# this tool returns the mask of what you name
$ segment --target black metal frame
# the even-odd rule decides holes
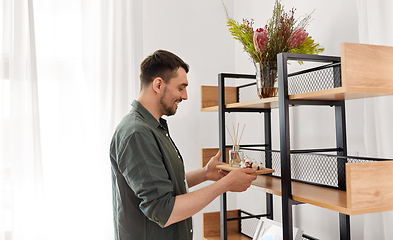
[[[219,148],[222,154],[220,160],[220,161],[225,162],[226,157],[226,153],[225,126],[225,113],[238,112],[255,112],[264,113],[265,135],[265,144],[259,146],[264,146],[266,150],[271,150],[271,109],[251,109],[235,108],[227,109],[225,103],[225,78],[255,79],[256,75],[240,74],[220,73],[218,76],[218,85],[219,97],[218,101],[219,109]],[[226,192],[220,196],[220,222],[221,240],[227,240],[227,199]],[[273,198],[272,194],[266,193],[266,206],[267,214],[262,215],[270,219],[273,219]],[[267,166],[271,166],[271,157],[267,162]],[[248,86],[248,84],[237,87],[239,88]]]
[[[311,55],[288,53],[279,53],[277,57],[279,97],[279,117],[280,139],[281,167],[282,212],[283,240],[293,240],[292,205],[297,203],[292,199],[291,178],[291,168],[290,153],[297,153],[328,152],[337,152],[337,156],[347,156],[345,112],[345,101],[295,100],[290,100],[288,92],[288,77],[333,67],[334,83],[334,87],[341,87],[341,72],[337,68],[342,60],[338,57]],[[292,150],[290,148],[289,113],[289,107],[296,105],[313,105],[330,106],[335,107],[336,135],[336,148],[318,149]],[[219,97],[219,147],[222,153],[221,160],[224,162],[226,158],[225,129],[225,113],[236,112],[255,112],[264,113],[265,131],[265,143],[264,145],[267,155],[272,151],[271,144],[271,109],[253,109],[233,108],[227,109],[225,103],[225,78],[255,79],[255,75],[239,74],[221,73],[218,75]],[[303,61],[322,62],[331,63],[320,67],[309,69],[295,73],[288,74],[287,65],[288,60]],[[220,208],[221,240],[227,240],[227,201],[225,193],[220,196]],[[350,240],[350,216],[339,213],[340,229],[340,240]],[[339,171],[344,171],[339,173],[338,186],[341,189],[345,189],[345,164],[348,160],[344,157],[337,161]],[[267,193],[266,198],[267,217],[273,220],[273,200],[272,195]],[[266,162],[267,167],[272,168],[271,155],[266,158],[271,160]],[[307,239],[316,239],[312,237],[306,235],[302,236]],[[238,88],[246,87],[253,84],[246,84]]]
[[[288,93],[288,75],[287,66],[288,60],[322,62],[330,62],[334,64],[340,63],[341,59],[337,57],[297,54],[290,53],[281,53],[277,55],[279,99],[280,140],[281,162],[281,179],[282,201],[282,208],[283,240],[293,240],[292,206],[293,202],[292,197],[291,179],[290,142],[289,115],[289,105],[326,105],[335,107],[336,133],[336,137],[337,155],[343,156],[347,155],[345,112],[345,101],[326,101],[298,100],[290,100]],[[339,214],[340,230],[340,240],[350,240],[350,216],[341,213]],[[343,161],[338,161],[338,170],[344,172],[337,175],[344,177],[338,179],[340,189],[345,187],[345,165],[346,159]],[[334,87],[340,87],[338,81],[334,81]],[[334,77],[342,77],[335,70]]]

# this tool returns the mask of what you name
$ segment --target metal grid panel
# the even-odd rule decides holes
[[[292,179],[302,181],[336,187],[338,187],[338,177],[337,158],[338,157],[334,156],[303,154],[291,154],[291,175]],[[281,177],[281,161],[280,152],[276,151],[271,151],[272,168],[276,171],[271,175]],[[253,151],[249,150],[244,152],[249,158],[254,159],[260,159],[264,166],[266,166],[266,151]]]
[[[239,100],[239,102],[243,102],[257,100],[259,99],[257,90],[255,82],[254,83],[254,84],[247,86],[238,88]]]
[[[241,219],[241,233],[251,238],[253,238],[254,235],[256,230],[259,223],[259,218],[255,217],[251,218],[245,219]],[[241,217],[247,216],[251,216],[250,215],[243,212],[241,212]]]
[[[345,180],[345,176],[338,176],[338,174],[345,174],[345,170],[344,168],[346,160],[348,163],[365,162],[376,161],[379,159],[363,159],[359,157],[349,157],[332,155],[320,154],[297,153],[295,154],[291,154],[291,175],[292,179],[311,183],[333,187],[338,187],[338,181],[339,177],[343,177]],[[267,151],[258,149],[254,150],[250,149],[243,149],[246,156],[252,160],[258,160],[262,162],[264,167],[266,164],[266,152],[271,152],[272,168],[276,171],[271,175],[279,177],[281,176],[281,159],[279,151]]]
[[[296,75],[288,77],[288,93],[289,95],[293,94],[297,94],[328,89],[332,89],[332,88],[341,86],[341,65],[337,65],[337,66],[320,69],[315,71],[311,71]]]

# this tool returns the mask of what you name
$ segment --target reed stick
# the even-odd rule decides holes
[[[236,138],[235,131],[235,127],[234,123],[232,123],[233,129],[234,138],[235,142],[234,140],[233,142],[236,147]]]
[[[244,129],[246,124],[244,124],[241,134],[239,140],[239,144],[241,139],[242,137],[242,133],[243,135]]]
[[[232,136],[227,125],[225,123],[225,126],[233,143],[234,146],[238,146],[240,143],[240,141],[242,137],[245,127],[246,124],[244,124],[242,131],[239,138],[239,122],[236,129],[235,130],[235,126],[233,122],[232,124],[233,130],[233,136],[234,134],[233,138]]]
[[[238,136],[239,130],[239,124],[238,122],[236,133],[235,142],[236,140],[236,145],[239,145],[240,141],[238,143],[238,138],[239,134]]]
[[[228,128],[226,124],[225,125],[229,134],[231,138],[233,143],[234,143],[234,141]]]

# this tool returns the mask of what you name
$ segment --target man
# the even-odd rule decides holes
[[[187,75],[189,68],[179,57],[167,51],[158,50],[144,60],[141,64],[141,72],[140,76],[141,88],[138,100],[133,102],[131,111],[122,120],[115,131],[110,148],[110,156],[112,167],[113,206],[115,240],[158,240],[192,240],[192,216],[201,210],[219,195],[228,191],[238,192],[245,191],[257,177],[251,174],[256,170],[250,169],[241,169],[228,173],[217,169],[216,165],[225,163],[219,162],[220,152],[210,160],[206,167],[185,174],[182,156],[170,136],[166,120],[160,118],[164,115],[170,116],[176,113],[179,103],[187,99],[187,89],[188,84]],[[188,193],[188,187],[192,187],[207,180],[212,180],[216,182],[204,188]]]

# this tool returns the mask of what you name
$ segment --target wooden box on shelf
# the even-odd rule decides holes
[[[217,111],[218,109],[218,87],[216,86],[201,86],[201,111]],[[236,87],[226,87],[225,90],[225,103],[227,104],[232,103],[236,103],[237,101],[237,91]]]
[[[203,240],[220,240],[220,212],[209,212],[207,213],[203,213],[202,219],[203,223]],[[228,233],[228,240],[250,240],[250,238],[240,233],[240,227],[239,220],[235,220],[233,221],[229,221],[227,226],[228,230],[227,235]],[[240,216],[239,210],[228,210],[227,213],[227,218],[235,218]]]

